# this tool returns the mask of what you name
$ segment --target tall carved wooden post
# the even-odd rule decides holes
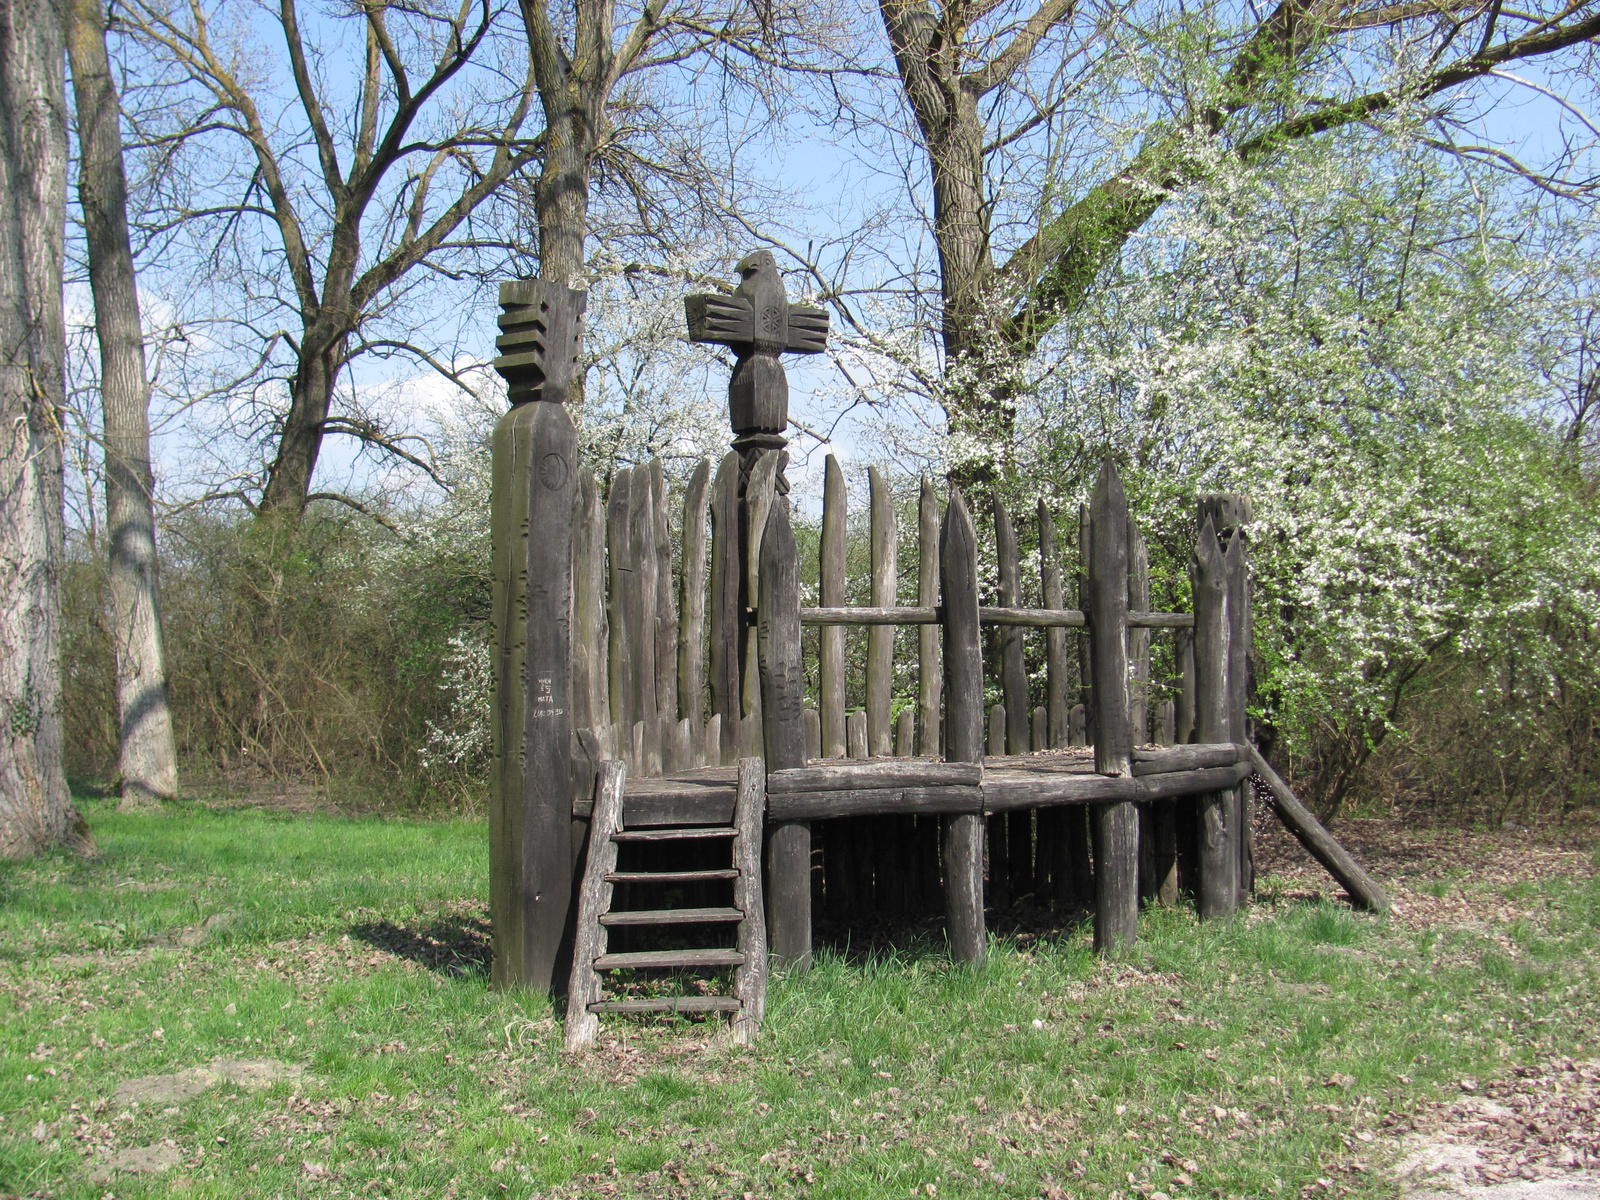
[[[581,343],[586,294],[535,279],[501,285],[497,370],[507,380],[512,407],[493,431],[491,508],[496,666],[490,806],[491,896],[494,947],[493,980],[497,987],[523,986],[552,992],[566,985],[573,864],[570,784],[572,544],[577,469],[575,430],[563,403]]]
[[[744,663],[745,720],[754,720],[758,703],[763,748],[768,772],[805,765],[805,748],[797,556],[791,526],[787,476],[788,385],[780,353],[819,353],[825,348],[829,316],[821,309],[789,304],[773,255],[757,250],[738,262],[741,282],[731,294],[695,295],[684,300],[691,341],[728,346],[738,357],[729,383],[729,414],[739,466],[738,494],[741,505],[741,614],[756,607],[758,620],[724,628],[724,637],[742,644],[722,646],[721,663]],[[794,968],[807,966],[811,951],[811,834],[808,822],[779,822],[769,825],[767,913],[770,951],[778,964]],[[750,677],[752,656],[756,659],[759,689]],[[754,657],[749,650],[752,633],[756,637]]]

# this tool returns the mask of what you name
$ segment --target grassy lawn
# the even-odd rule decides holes
[[[179,816],[121,815],[93,801],[85,807],[103,856],[0,866],[0,1192],[57,1196],[794,1196],[1219,1197],[1394,1193],[1383,1168],[1398,1152],[1384,1118],[1551,1053],[1591,1053],[1599,1018],[1600,889],[1592,851],[1549,858],[1558,865],[1511,881],[1446,862],[1409,869],[1399,917],[1382,921],[1295,897],[1302,890],[1268,878],[1247,918],[1201,929],[1187,911],[1146,913],[1138,953],[1122,964],[1097,963],[1080,928],[1055,938],[998,940],[983,972],[954,969],[932,944],[874,957],[825,955],[808,975],[773,981],[766,1029],[754,1049],[730,1048],[710,1024],[608,1022],[600,1050],[577,1060],[562,1055],[556,1016],[543,998],[491,994],[485,987],[487,852],[482,826],[198,810]],[[272,1059],[304,1067],[305,1075],[251,1090],[226,1081],[188,1099],[132,1105],[116,1098],[118,1084],[223,1060]],[[105,1163],[134,1147],[160,1147],[176,1163],[163,1174],[104,1176]]]

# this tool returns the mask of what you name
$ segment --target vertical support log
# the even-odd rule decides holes
[[[674,585],[667,483],[662,460],[658,456],[650,462],[650,470],[657,580],[655,637],[656,653],[656,705],[664,743],[671,737],[669,732],[677,723],[679,619]]]
[[[1227,668],[1230,633],[1227,610],[1227,567],[1209,514],[1201,524],[1192,567],[1195,617],[1194,646],[1197,741],[1231,741],[1227,688]],[[1231,792],[1204,794],[1199,804],[1200,875],[1197,906],[1201,920],[1224,918],[1234,910],[1236,856],[1232,854],[1227,823]]]
[[[871,605],[885,609],[895,606],[898,587],[898,527],[891,494],[879,469],[875,466],[869,469],[870,503]],[[890,625],[874,625],[869,628],[866,670],[866,689],[869,754],[875,757],[892,754],[891,701],[893,678],[893,652],[897,628]]]
[[[1242,745],[1250,741],[1247,712],[1249,685],[1249,662],[1252,634],[1248,544],[1243,529],[1236,529],[1230,539],[1225,561],[1228,579],[1229,652],[1228,659],[1228,699],[1230,735],[1235,744]],[[1243,906],[1253,889],[1254,879],[1253,830],[1254,790],[1248,780],[1236,787],[1230,809],[1236,836],[1234,840],[1237,857],[1235,878],[1236,890],[1235,904]]]
[[[940,536],[940,575],[943,617],[943,651],[946,704],[945,731],[946,759],[954,761],[982,763],[984,746],[983,715],[983,670],[978,615],[977,540],[972,520],[959,490],[952,488]],[[959,814],[943,818],[943,870],[948,933],[954,960],[981,964],[987,947],[983,908],[983,817],[977,814]]]
[[[593,731],[604,757],[616,757],[619,751],[611,743],[610,732],[608,631],[605,611],[606,573],[605,527],[597,481],[592,471],[586,468],[579,473],[574,529],[573,572],[573,606],[575,627],[572,647],[573,667],[573,728]]]
[[[742,614],[755,610],[758,604],[761,549],[765,527],[776,498],[778,481],[787,462],[787,454],[780,449],[769,447],[744,448],[741,471],[742,554],[745,558],[744,587],[741,593],[740,610]],[[756,628],[747,620],[741,623],[742,651],[741,754],[755,757],[763,752],[762,715],[762,688],[760,682],[758,638]]]
[[[1089,745],[1094,741],[1092,690],[1093,673],[1092,664],[1092,631],[1086,627],[1078,636],[1079,675],[1079,703],[1083,706],[1084,724],[1084,741],[1078,744]],[[1093,533],[1089,505],[1080,505],[1078,527],[1078,569],[1076,577],[1078,610],[1088,613],[1090,606],[1088,582]]]
[[[841,469],[835,457],[829,454],[825,463],[823,511],[821,536],[819,601],[824,608],[845,606],[847,493]],[[844,670],[844,650],[845,628],[837,626],[823,626],[819,631],[819,696],[823,758],[845,757],[847,751]]]
[[[742,638],[743,610],[741,606],[742,574],[740,563],[740,547],[738,481],[740,462],[738,453],[730,450],[720,462],[713,485],[711,506],[712,530],[710,663],[713,712],[720,744],[711,762],[729,764],[737,762],[740,737],[739,720],[742,697]]]
[[[1149,722],[1149,698],[1151,629],[1129,627],[1128,646],[1132,739],[1134,745],[1145,745],[1151,740]],[[1130,518],[1128,525],[1128,596],[1130,610],[1148,611],[1150,607],[1150,585],[1148,549],[1144,538],[1135,521]]]
[[[1060,748],[1069,745],[1071,736],[1067,641],[1068,632],[1064,627],[1047,630],[1047,742],[1035,748]],[[1055,519],[1042,499],[1038,502],[1038,515],[1042,601],[1045,608],[1058,610],[1065,609],[1064,593]]]
[[[908,707],[901,710],[895,720],[895,755],[901,757],[911,757],[914,752],[913,741],[914,743],[915,713]]]
[[[1095,770],[1103,775],[1132,777],[1132,724],[1128,686],[1127,636],[1128,522],[1126,498],[1111,460],[1103,464],[1091,503],[1091,551],[1089,559],[1089,587]],[[1115,953],[1131,948],[1137,937],[1138,895],[1138,815],[1131,801],[1097,805],[1094,816],[1097,836],[1095,946],[1101,953]]]
[[[570,796],[572,563],[577,454],[576,431],[562,404],[536,400],[517,404],[497,425],[493,439],[494,485],[491,502],[495,544],[495,620],[498,657],[491,798],[491,897],[495,937],[494,982],[499,987],[524,986],[547,992],[564,988],[569,965],[573,874]]]
[[[1006,719],[1006,753],[1025,754],[1032,750],[1029,725],[1031,714],[1028,684],[1024,662],[1024,630],[1017,626],[994,626]],[[1021,603],[1019,554],[1014,526],[1004,505],[997,497],[994,508],[994,520],[998,573],[997,595],[1000,606],[1019,607]]]
[[[1174,740],[1176,744],[1189,744],[1196,741],[1196,683],[1194,645],[1194,629],[1179,629],[1174,631],[1176,641],[1175,654],[1178,670],[1179,689],[1174,712],[1175,733]]]
[[[933,625],[918,626],[919,652],[918,701],[919,748],[922,755],[935,756],[941,755],[940,718],[942,671],[940,660],[939,629]],[[937,500],[931,478],[922,476],[919,500],[919,549],[918,606],[933,607],[939,605],[939,557],[938,553],[939,519]]]
[[[699,730],[705,718],[706,667],[705,654],[707,592],[707,523],[710,476],[710,461],[702,459],[691,475],[684,497],[682,536],[683,552],[678,653],[678,701],[680,714],[689,720],[693,729]]]
[[[1048,712],[1044,706],[1035,706],[1032,712],[1031,731],[1031,745],[1041,749],[1047,748],[1050,743],[1048,725]]]
[[[990,707],[988,719],[986,746],[988,757],[1003,757],[1006,752],[1007,713],[1005,705],[997,704]]]
[[[634,588],[631,528],[628,521],[632,472],[630,468],[620,468],[613,475],[607,502],[607,535],[609,582],[608,618],[608,681],[609,705],[613,720],[625,731],[623,737],[614,740],[616,755],[627,761],[630,771],[637,774],[643,766],[633,759],[631,736],[627,733],[633,725],[634,698],[633,655],[629,642],[628,597]]]
[[[798,563],[787,496],[778,495],[770,508],[761,542],[757,643],[762,699],[762,726],[767,771],[798,768],[806,762],[803,708],[805,686],[801,647]],[[812,936],[811,875],[811,830],[808,822],[776,822],[769,827],[767,916],[770,950],[779,964],[792,970],[809,966]]]
[[[631,591],[625,602],[630,624],[629,640],[634,659],[634,708],[630,719],[644,726],[643,761],[639,765],[640,776],[659,777],[662,773],[661,740],[656,673],[658,659],[656,651],[657,617],[656,607],[659,595],[654,498],[649,473],[646,468],[635,468],[629,498],[629,522],[632,538],[633,570]]]
[[[822,758],[821,727],[819,714],[815,708],[807,707],[804,712],[806,755],[808,761]]]
[[[857,709],[847,714],[847,756],[852,759],[863,759],[868,757],[867,724],[867,716],[864,710]]]

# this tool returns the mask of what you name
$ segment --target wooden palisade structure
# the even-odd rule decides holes
[[[997,504],[995,605],[982,603],[977,522],[955,488],[941,514],[933,483],[923,479],[918,503],[916,604],[899,603],[898,528],[885,481],[869,472],[871,603],[846,604],[844,477],[830,455],[825,467],[818,607],[803,609],[786,474],[787,383],[779,355],[824,349],[827,314],[789,303],[770,253],[743,259],[735,291],[687,299],[690,339],[730,347],[737,359],[728,390],[733,447],[716,469],[700,463],[675,509],[660,462],[615,470],[604,503],[592,473],[575,469],[572,431],[553,382],[576,352],[583,298],[536,282],[505,285],[501,360],[515,404],[496,432],[495,518],[497,647],[496,770],[491,819],[496,984],[569,989],[569,1037],[576,1047],[593,1039],[595,1013],[669,1010],[731,1013],[741,1038],[761,1021],[767,964],[799,970],[810,960],[814,908],[841,920],[873,908],[896,914],[942,898],[952,957],[978,964],[986,951],[985,902],[1093,907],[1096,948],[1117,954],[1135,943],[1140,902],[1174,904],[1182,884],[1208,920],[1235,912],[1250,886],[1248,778],[1265,774],[1276,811],[1364,905],[1383,908],[1385,897],[1298,804],[1247,743],[1248,501],[1231,495],[1201,498],[1193,569],[1194,614],[1150,612],[1148,561],[1114,465],[1107,459],[1077,525],[1077,608],[1070,608],[1056,515],[1038,506],[1041,608],[1025,608],[1014,520]],[[610,969],[678,966],[734,969],[730,995],[606,1000],[600,980]],[[610,950],[607,930],[686,923],[733,932],[736,944],[689,951]],[[917,626],[914,692],[893,720],[896,627]],[[846,640],[852,627],[866,633],[864,710],[847,711]],[[1151,636],[1171,637],[1177,700],[1152,703]],[[1022,647],[1031,630],[1044,636],[1044,705],[1032,706]],[[984,630],[988,628],[1001,703],[985,712]],[[734,861],[710,864],[691,849],[731,843]],[[648,888],[670,884],[688,903],[664,907]],[[803,628],[818,629],[813,674],[805,661]],[[669,532],[674,510],[683,521],[676,564]]]

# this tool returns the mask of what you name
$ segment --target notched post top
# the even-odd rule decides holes
[[[500,287],[499,302],[503,310],[497,321],[502,331],[495,344],[501,355],[492,361],[494,368],[507,380],[511,406],[538,400],[564,403],[569,384],[582,352],[583,322],[588,293],[539,279],[504,282]]]

